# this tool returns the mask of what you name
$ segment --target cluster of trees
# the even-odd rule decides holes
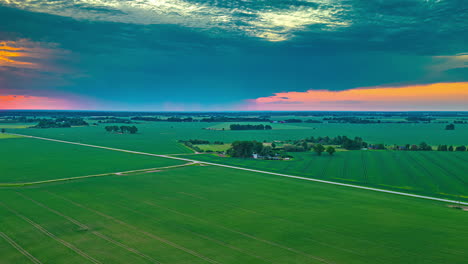
[[[446,130],[455,130],[455,125],[454,124],[450,124],[446,126],[445,129]]]
[[[190,117],[183,118],[181,117],[169,117],[165,119],[164,119],[157,117],[147,117],[139,116],[137,117],[132,117],[131,120],[147,121],[166,122],[192,122],[197,121]]]
[[[253,141],[236,141],[232,143],[231,148],[228,149],[227,154],[233,157],[247,158],[252,156],[255,153],[262,155],[265,152],[263,144],[261,142]]]
[[[430,122],[435,119],[434,118],[425,116],[410,116],[406,118],[407,121],[412,122],[418,123],[419,122]]]
[[[92,118],[92,120],[98,120],[98,123],[117,123],[128,124],[132,124],[133,122],[131,120],[123,118],[111,117],[108,117],[104,118]]]
[[[60,117],[62,118],[50,119],[40,119],[38,124],[35,126],[30,127],[32,128],[68,128],[74,126],[88,126],[89,124],[81,118],[74,118]]]
[[[315,144],[313,147],[313,151],[317,153],[320,157],[325,150],[330,156],[334,154],[336,151],[335,147],[329,146],[325,148],[322,144]]]
[[[261,124],[257,125],[253,125],[247,124],[248,125],[235,124],[231,124],[230,126],[230,130],[270,130],[273,128],[269,125],[265,125]]]
[[[307,138],[303,141],[307,142],[323,144],[328,145],[339,145],[343,148],[349,150],[358,150],[362,148],[367,148],[368,144],[367,143],[363,141],[363,139],[359,137],[355,137],[354,139],[348,138],[347,136],[327,137],[329,136],[323,137],[318,137],[316,138],[312,136],[312,137]]]
[[[304,121],[300,119],[287,119],[283,121],[285,122],[283,123],[301,123]]]
[[[201,119],[200,122],[270,122],[271,120],[264,117],[235,117],[217,116],[212,116],[210,117]]]
[[[129,132],[130,134],[134,134],[138,132],[138,128],[135,126],[106,126],[105,129],[108,132],[120,133],[124,133]]]
[[[467,147],[462,145],[463,146],[456,146],[456,147],[444,145],[440,145],[437,147],[437,151],[467,151],[468,148]]]
[[[379,120],[373,120],[373,118],[369,118],[351,117],[329,117],[327,118],[323,118],[323,120],[327,121],[330,123],[347,123],[360,124],[364,124],[381,123],[381,121]]]
[[[41,121],[35,117],[34,118],[30,118],[23,116],[18,117],[12,116],[14,117],[8,117],[1,119],[0,118],[0,123],[33,123]]]

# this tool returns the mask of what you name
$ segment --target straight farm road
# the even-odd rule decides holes
[[[196,163],[204,164],[214,166],[223,167],[233,169],[254,172],[264,174],[273,175],[283,177],[316,182],[347,187],[372,191],[391,194],[403,196],[423,199],[437,201],[441,202],[458,204],[463,205],[468,205],[468,202],[464,202],[434,197],[401,192],[363,186],[336,182],[298,176],[271,172],[240,167],[208,162],[201,161],[190,159],[182,158],[166,155],[148,153],[101,146],[75,142],[54,139],[13,133],[7,133],[11,135],[50,141],[83,146],[104,149],[135,154],[142,155],[158,157]]]

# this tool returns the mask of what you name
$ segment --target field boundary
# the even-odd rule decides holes
[[[437,201],[441,202],[458,204],[463,205],[468,205],[468,202],[459,201],[427,196],[408,193],[393,191],[389,190],[356,185],[343,183],[304,177],[291,175],[272,172],[265,171],[234,166],[216,163],[207,162],[189,159],[170,156],[166,155],[141,152],[108,147],[75,142],[32,136],[28,135],[8,133],[8,134],[43,140],[71,144],[116,151],[129,153],[150,156],[179,160],[195,163],[205,164],[215,166],[228,168],[240,170],[272,175],[283,177],[296,179],[316,182],[340,186],[366,190],[378,192],[398,195],[403,196],[423,199]]]

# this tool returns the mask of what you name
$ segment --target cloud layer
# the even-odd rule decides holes
[[[460,83],[441,83],[426,85],[418,85],[399,87],[379,87],[359,88],[342,91],[316,90],[311,90],[304,92],[291,92],[277,93],[272,96],[259,98],[251,100],[248,108],[252,110],[324,110],[381,111],[416,110],[466,110],[468,105],[468,82]]]

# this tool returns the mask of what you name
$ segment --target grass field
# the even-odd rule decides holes
[[[184,157],[198,160],[276,172],[355,184],[414,193],[460,200],[468,200],[468,152],[419,152],[385,151],[348,151],[336,153],[333,157],[328,155],[318,156],[314,153],[292,153],[295,159],[287,161],[275,161],[220,157],[208,154]]]
[[[443,144],[467,144],[466,139],[468,132],[468,125],[457,125],[456,130],[452,131],[444,131],[444,124],[373,124],[369,125],[351,124],[294,124],[294,126],[303,127],[299,129],[276,129],[265,131],[237,131],[205,130],[204,128],[223,123],[179,123],[159,122],[151,123],[136,124],[139,129],[139,134],[118,134],[106,133],[103,126],[97,126],[70,128],[40,129],[11,129],[7,131],[25,134],[99,145],[160,154],[190,153],[191,151],[176,141],[180,140],[199,139],[229,143],[236,140],[253,140],[270,142],[274,140],[302,139],[312,136],[331,136],[344,135],[352,137],[359,136],[369,143],[399,144],[419,144],[422,140],[432,145]],[[291,124],[276,124],[289,126]]]
[[[185,162],[167,159],[137,155],[113,151],[66,144],[27,138],[0,139],[0,183],[27,182],[82,176],[94,174],[116,172],[181,164]]]
[[[213,151],[224,151],[228,150],[231,146],[231,144],[203,144],[199,145],[193,145],[199,148],[204,151],[210,150]]]
[[[25,255],[29,254],[42,263],[264,263],[451,263],[465,263],[467,256],[466,246],[468,242],[467,212],[450,208],[446,204],[411,198],[283,178],[208,166],[192,166],[131,177],[116,177],[94,178],[61,184],[39,186],[34,188],[0,189],[0,236],[0,254],[4,263],[31,263]],[[15,250],[14,243],[21,248]]]
[[[6,139],[17,138],[21,138],[21,136],[12,135],[8,134],[2,134],[4,133],[0,134],[0,139]]]

